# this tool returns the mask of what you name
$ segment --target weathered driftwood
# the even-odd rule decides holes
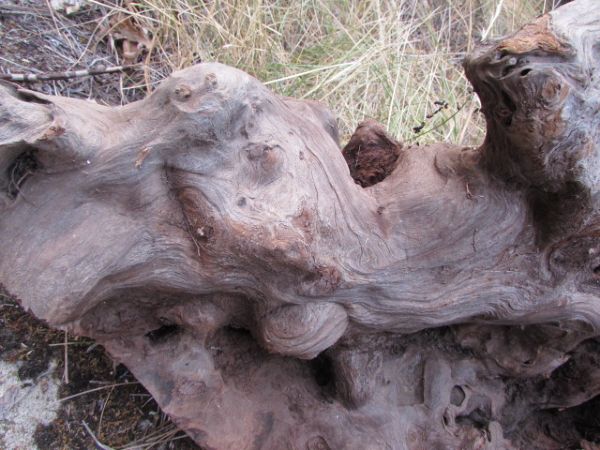
[[[403,148],[373,122],[362,124],[341,154],[334,117],[319,104],[279,97],[242,71],[217,64],[203,64],[175,73],[147,99],[118,109],[6,87],[0,88],[0,281],[24,306],[51,325],[96,339],[149,389],[166,412],[202,446],[215,449],[562,448],[596,437],[585,426],[595,411],[593,397],[600,392],[600,296],[600,136],[600,8],[595,0],[578,0],[536,20],[511,37],[479,49],[465,61],[466,72],[481,100],[489,133],[478,150],[444,144]]]

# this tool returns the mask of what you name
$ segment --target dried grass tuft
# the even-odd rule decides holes
[[[342,136],[349,137],[358,122],[373,117],[384,124],[392,134],[407,142],[449,141],[461,144],[475,143],[481,138],[483,124],[477,113],[479,105],[463,74],[461,59],[480,41],[509,33],[534,17],[553,8],[559,2],[550,0],[331,0],[250,0],[246,1],[226,0],[209,1],[195,0],[147,0],[128,2],[111,7],[109,14],[131,15],[142,28],[150,31],[152,44],[147,61],[159,60],[169,68],[158,72],[163,73],[188,66],[198,60],[224,62],[249,72],[283,95],[314,99],[324,102],[339,115]],[[440,103],[447,105],[432,116]]]

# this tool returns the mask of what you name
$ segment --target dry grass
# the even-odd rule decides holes
[[[498,37],[514,30],[532,18],[553,8],[557,0],[247,0],[146,0],[129,2],[110,7],[109,15],[121,13],[135,16],[138,23],[151,32],[152,40],[151,59],[163,61],[172,70],[188,66],[199,57],[204,61],[218,61],[243,69],[265,82],[281,94],[319,100],[329,105],[339,117],[342,135],[347,138],[358,122],[370,116],[385,124],[393,134],[408,142],[449,141],[459,143],[474,143],[480,138],[482,125],[477,113],[478,104],[463,75],[460,59],[483,39]],[[155,82],[166,72],[160,70],[146,78]]]

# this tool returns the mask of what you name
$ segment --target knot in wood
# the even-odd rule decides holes
[[[281,307],[271,312],[261,319],[261,337],[263,344],[269,351],[280,354],[294,356],[301,359],[311,359],[334,344],[344,333],[348,325],[348,317],[343,307],[334,303],[310,303],[303,305],[289,305]]]
[[[205,79],[206,87],[210,89],[214,89],[218,86],[217,75],[211,72],[205,76]]]
[[[190,87],[184,84],[181,84],[175,88],[174,92],[178,100],[184,101],[190,98],[192,92]]]

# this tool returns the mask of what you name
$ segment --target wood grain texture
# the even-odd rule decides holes
[[[51,325],[96,339],[149,389],[166,412],[205,449],[278,449],[565,448],[591,437],[577,426],[588,417],[599,388],[600,270],[600,225],[597,218],[600,172],[600,10],[594,0],[576,0],[535,21],[511,37],[480,48],[464,61],[466,74],[480,98],[488,132],[481,148],[461,148],[446,143],[414,148],[395,142],[377,122],[363,122],[342,153],[333,114],[319,104],[277,96],[245,72],[215,63],[201,64],[175,73],[145,100],[117,109],[0,85],[0,282],[37,316]]]

